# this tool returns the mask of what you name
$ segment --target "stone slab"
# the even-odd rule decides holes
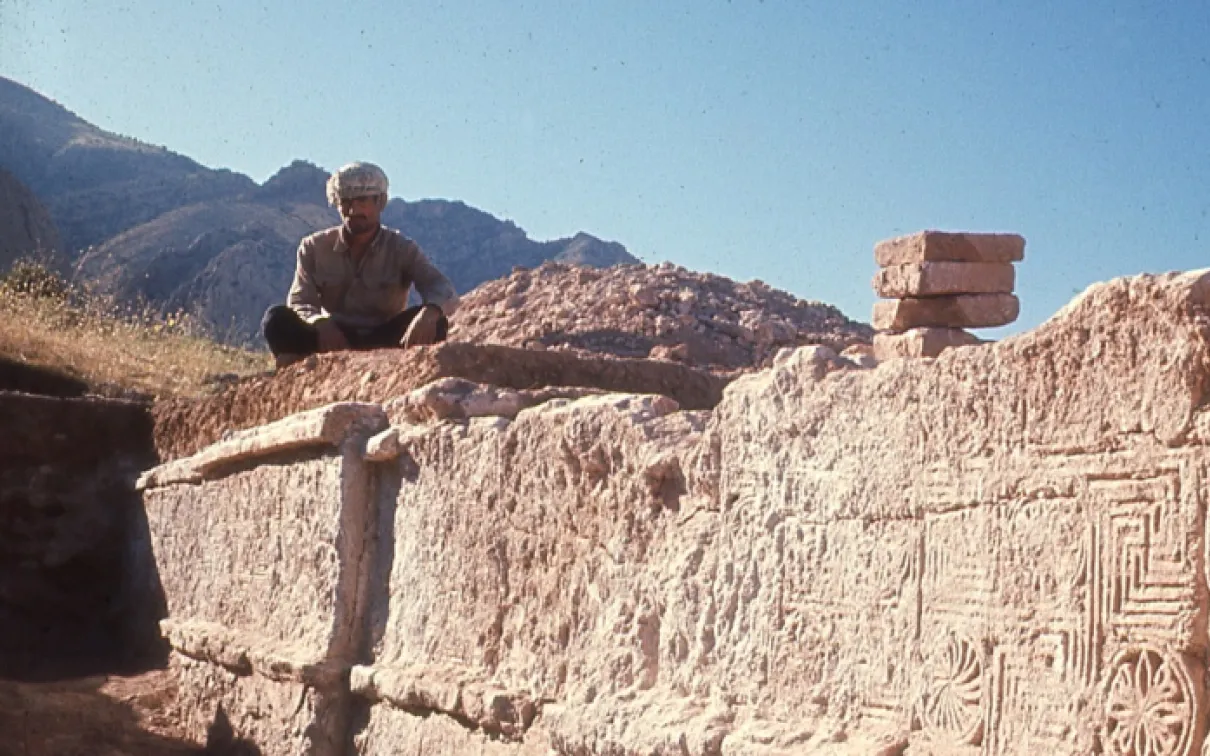
[[[1019,314],[1019,301],[1016,296],[1009,294],[968,294],[929,298],[908,298],[875,302],[873,310],[872,323],[877,330],[899,333],[913,328],[971,328],[1003,326],[1013,322]]]
[[[566,693],[579,698],[622,688],[650,687],[656,683],[651,606],[635,612],[635,579],[643,574],[645,544],[684,511],[682,449],[701,432],[694,413],[683,413],[665,396],[608,395],[556,401],[521,411],[512,423],[486,418],[432,427],[426,436],[411,436],[397,470],[398,480],[379,486],[392,499],[381,506],[392,518],[378,529],[394,544],[375,569],[386,584],[373,597],[372,630],[375,669],[413,668],[454,659],[463,662],[467,682],[441,685],[441,676],[428,672],[390,696],[400,705],[427,700],[426,708],[447,711],[474,722],[483,716],[467,708],[484,694],[455,695],[481,688],[510,710],[524,710],[524,701],[558,700]],[[524,691],[523,698],[492,691]],[[460,699],[461,712],[450,708]]]
[[[935,357],[945,350],[950,348],[980,344],[984,341],[962,329],[956,328],[914,328],[901,333],[876,333],[873,342],[874,357],[879,361],[897,358]]]
[[[289,464],[263,464],[198,484],[178,484],[146,490],[143,495],[152,547],[170,619],[180,622],[216,623],[234,633],[254,633],[275,644],[282,655],[310,662],[350,658],[356,653],[362,630],[363,595],[367,576],[364,555],[375,518],[370,512],[368,472],[358,450],[336,455],[313,450],[307,454],[294,453]]]
[[[261,458],[313,447],[336,447],[353,434],[365,436],[387,427],[387,417],[382,407],[375,403],[339,402],[289,416],[265,425],[229,433],[221,440],[186,458],[174,460],[147,471],[139,479],[136,486],[139,490],[176,483],[196,483],[219,472],[224,468]]]
[[[890,266],[879,269],[875,275],[872,284],[877,296],[884,298],[927,297],[957,294],[1000,293],[1012,293],[1015,280],[1015,269],[1011,263],[983,263],[935,261]]]
[[[487,679],[481,671],[447,663],[413,665],[394,667],[355,666],[350,673],[350,690],[363,699],[375,703],[382,702],[399,709],[437,713],[468,724],[492,737],[517,742],[522,740],[539,712],[539,703],[523,691],[510,690]]]
[[[934,361],[897,360],[871,371],[795,382],[770,373],[739,378],[713,415],[720,433],[720,564],[743,574],[738,587],[715,599],[738,610],[709,635],[728,659],[710,673],[728,679],[729,693],[807,714],[813,702],[794,691],[816,691],[830,712],[847,711],[861,721],[856,731],[896,718],[911,726],[908,753],[1131,753],[1129,734],[1166,739],[1168,753],[1203,753],[1205,649],[1205,488],[1210,462],[1203,445],[1210,431],[1201,406],[1209,350],[1201,326],[1210,311],[1210,275],[1204,273],[1123,279],[1095,287],[1033,332]],[[1164,725],[1137,725],[1138,702],[1146,700],[1174,714]],[[768,653],[754,681],[744,679],[745,660]]]
[[[948,261],[982,263],[1008,263],[1022,260],[1024,256],[1025,239],[1018,234],[957,233],[928,230],[876,243],[874,252],[876,263],[881,267],[933,261]]]

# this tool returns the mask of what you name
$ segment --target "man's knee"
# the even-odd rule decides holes
[[[283,353],[308,354],[316,351],[314,334],[310,333],[311,329],[292,308],[286,305],[276,305],[267,309],[262,319],[261,329],[264,338],[273,354]]]
[[[296,314],[288,305],[275,305],[268,308],[262,317],[261,326],[262,334],[271,330],[279,330],[283,325],[283,321],[287,321],[298,318]]]

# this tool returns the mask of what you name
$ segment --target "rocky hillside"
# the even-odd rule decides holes
[[[506,275],[516,266],[535,267],[548,260],[574,262],[597,267],[638,262],[620,243],[603,241],[584,232],[568,238],[544,242],[532,241],[523,230],[510,221],[503,221],[463,203],[432,199],[410,202],[393,199],[383,214],[384,223],[402,230],[417,241],[438,266],[449,275],[459,292],[467,292],[484,282]]]
[[[625,265],[603,269],[548,262],[533,270],[518,269],[506,278],[488,282],[467,295],[451,336],[451,340],[545,349],[563,349],[628,357],[654,357],[723,372],[767,366],[781,347],[820,343],[839,351],[854,344],[869,343],[873,332],[868,325],[848,319],[836,308],[823,303],[802,300],[758,281],[741,284],[720,276],[693,272],[667,263],[655,266]]]
[[[244,193],[256,187],[251,179],[229,171],[209,169],[184,156],[105,131],[85,121],[62,106],[13,81],[0,77],[0,165],[28,186],[47,207],[61,233],[62,246],[69,259],[91,245],[99,244],[120,232],[181,206]]]
[[[0,168],[0,271],[8,269],[14,260],[29,255],[41,256],[53,260],[55,251],[60,249],[58,232],[48,212],[33,193],[11,173]]]

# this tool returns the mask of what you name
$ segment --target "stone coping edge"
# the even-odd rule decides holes
[[[388,426],[386,413],[378,403],[340,402],[293,415],[265,425],[232,433],[221,441],[205,448],[193,456],[165,463],[143,473],[135,484],[138,491],[181,483],[195,484],[214,477],[217,470],[229,465],[282,452],[317,446],[337,447],[354,433],[372,434]]]
[[[321,689],[331,689],[343,686],[351,664],[332,660],[307,661],[291,657],[287,654],[273,648],[269,641],[249,633],[233,631],[217,623],[165,619],[160,621],[161,634],[175,651],[192,658],[221,666],[238,675],[257,675],[278,682],[295,682]]]
[[[454,665],[413,665],[398,667],[355,665],[350,672],[350,688],[353,693],[373,703],[384,703],[403,710],[418,710],[442,713],[468,725],[510,740],[520,739],[538,717],[543,703],[524,692],[512,691],[493,683],[471,669]]]

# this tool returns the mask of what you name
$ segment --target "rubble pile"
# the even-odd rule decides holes
[[[1025,240],[1016,234],[971,234],[924,231],[881,242],[875,246],[875,257],[879,269],[872,282],[877,296],[890,300],[875,303],[873,313],[875,357],[880,360],[898,357],[935,357],[946,348],[980,343],[980,339],[963,329],[1008,325],[1019,315],[1019,301],[1013,294],[1015,275],[1013,263],[1023,259]]]
[[[562,263],[546,263],[534,269],[516,268],[510,276],[483,284],[466,295],[450,334],[450,340],[538,349],[570,350],[624,357],[670,360],[718,372],[733,372],[770,366],[780,348],[814,344],[825,345],[839,352],[854,344],[869,344],[873,334],[871,327],[845,317],[837,308],[820,302],[802,300],[758,281],[739,283],[720,276],[695,272],[667,263],[652,266],[624,265],[598,269]]]

